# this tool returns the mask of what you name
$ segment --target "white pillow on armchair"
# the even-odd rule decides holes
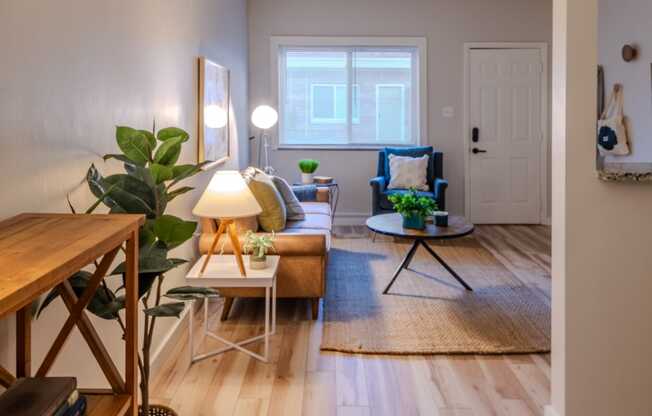
[[[390,182],[387,189],[407,189],[414,188],[423,191],[429,191],[427,179],[427,172],[429,160],[429,155],[425,155],[419,158],[400,156],[389,154]]]

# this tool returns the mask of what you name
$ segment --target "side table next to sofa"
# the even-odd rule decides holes
[[[254,288],[263,289],[265,293],[265,313],[264,334],[236,342],[227,340],[208,330],[208,298],[204,299],[204,318],[203,327],[204,335],[215,339],[227,345],[226,347],[199,355],[195,355],[195,349],[193,331],[193,308],[189,314],[189,346],[192,363],[235,349],[264,362],[268,362],[270,336],[274,334],[276,329],[276,278],[280,260],[280,256],[268,256],[268,267],[260,270],[249,269],[248,255],[244,257],[247,276],[243,277],[240,273],[233,255],[218,255],[212,256],[203,274],[199,273],[206,256],[207,255],[203,255],[195,264],[187,274],[186,279],[188,285],[193,286],[208,287],[217,289],[230,288]],[[259,340],[264,340],[264,351],[263,356],[243,347],[246,345]]]

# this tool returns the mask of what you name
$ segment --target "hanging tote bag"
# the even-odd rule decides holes
[[[624,123],[623,106],[623,91],[621,85],[615,85],[602,114],[598,122],[598,129],[597,144],[599,151],[602,156],[611,155],[617,155],[621,156],[630,154],[630,149],[628,144],[627,131]]]

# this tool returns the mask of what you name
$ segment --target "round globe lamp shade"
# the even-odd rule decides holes
[[[276,110],[271,107],[267,105],[261,105],[256,108],[253,112],[251,118],[252,123],[258,128],[265,130],[271,128],[277,123],[278,119],[278,114]]]
[[[225,127],[227,124],[227,114],[225,110],[217,105],[212,104],[204,107],[204,122],[205,126],[211,128],[216,129]]]
[[[236,171],[218,171],[213,177],[200,199],[192,211],[195,216],[209,218],[231,219],[254,216],[259,214],[263,211],[240,173]]]

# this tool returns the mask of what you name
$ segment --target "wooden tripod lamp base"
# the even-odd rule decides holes
[[[221,219],[218,230],[207,254],[199,274],[203,275],[211,257],[214,253],[217,245],[222,234],[227,234],[230,240],[235,258],[242,276],[246,278],[246,272],[239,240],[237,234],[235,223],[233,219]]]

